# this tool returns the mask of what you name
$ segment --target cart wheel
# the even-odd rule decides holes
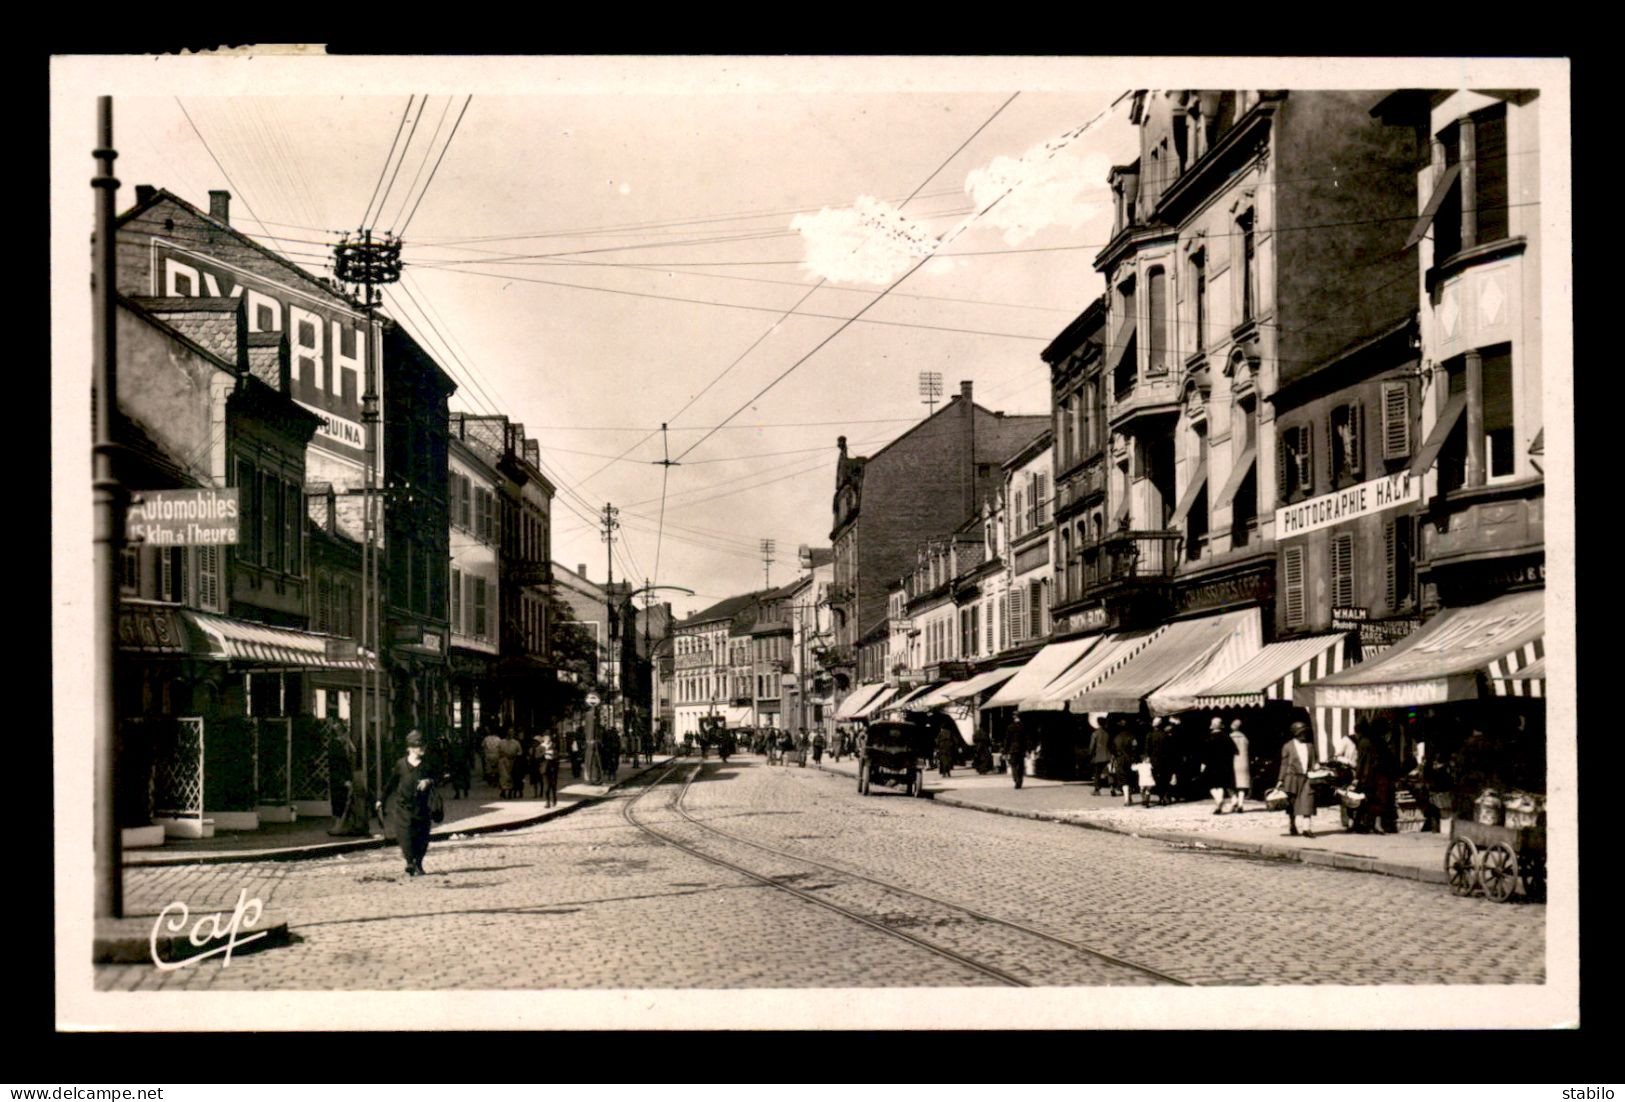
[[[1480,880],[1487,898],[1498,903],[1503,903],[1509,900],[1515,890],[1519,873],[1517,857],[1510,848],[1498,842],[1485,851],[1480,867]]]
[[[911,798],[919,796],[921,791],[921,772],[917,769],[910,774],[906,791],[906,794]]]
[[[1453,893],[1459,896],[1470,896],[1478,885],[1477,854],[1476,848],[1471,841],[1465,838],[1452,839],[1445,858],[1445,869],[1450,887]]]
[[[921,798],[925,796],[923,779],[924,775],[923,771],[916,771],[915,796]]]
[[[860,768],[859,779],[859,792],[863,795],[868,795],[870,791],[871,781],[869,770],[866,768]]]

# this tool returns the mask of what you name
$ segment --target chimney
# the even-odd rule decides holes
[[[333,484],[329,483],[325,494],[326,514],[325,530],[331,535],[337,531],[336,494]]]
[[[154,186],[146,184],[136,185],[135,193],[137,205],[146,205],[155,195],[157,190]]]
[[[969,380],[965,380],[960,382],[960,397],[968,403],[972,401],[973,389],[973,382]]]
[[[585,579],[587,578],[587,568],[585,564],[578,564],[577,571],[578,575]]]
[[[228,225],[230,224],[230,192],[223,190],[211,190],[209,194],[210,204],[209,210],[210,216],[216,220]]]
[[[838,437],[838,446],[841,460],[847,458],[847,438],[843,435]]]

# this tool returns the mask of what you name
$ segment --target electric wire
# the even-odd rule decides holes
[[[379,176],[360,223],[363,227],[371,225],[373,204],[378,198],[379,192],[394,156],[401,134],[404,130],[406,121],[416,97],[415,93],[410,96],[399,122],[384,164],[381,169]]]
[[[402,196],[400,205],[397,209],[395,218],[392,222],[388,231],[392,236],[399,237],[395,232],[394,227],[403,214],[434,151],[435,144],[452,102],[452,97],[448,96],[434,130],[430,136],[414,177]],[[427,96],[425,96],[425,106],[427,106]]]
[[[233,180],[211,148],[182,102],[178,96],[174,100],[208,154],[227,182],[242,199],[243,203],[249,214],[265,233],[262,235],[274,240],[282,240],[269,232],[265,224],[260,221],[246,195]]]
[[[442,148],[429,177],[401,228],[401,233],[404,235],[428,191],[440,167],[471,102],[472,98],[471,94],[465,98],[465,102]]]

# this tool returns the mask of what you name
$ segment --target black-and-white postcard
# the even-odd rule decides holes
[[[313,46],[186,56],[57,56],[51,67],[56,1005],[61,1030],[533,1029],[1559,1028],[1579,1023],[1569,64],[1565,60],[996,57],[331,57]]]

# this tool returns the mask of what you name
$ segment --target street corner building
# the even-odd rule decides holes
[[[511,713],[526,691],[501,680],[510,656],[544,667],[546,627],[534,589],[548,585],[551,485],[539,472],[534,444],[503,419],[492,437],[447,411],[455,383],[406,331],[340,285],[307,272],[232,229],[229,193],[213,191],[206,211],[163,189],[143,186],[116,225],[119,397],[115,420],[119,480],[131,493],[133,521],[144,498],[193,488],[235,499],[236,542],[161,546],[133,523],[122,556],[117,669],[119,819],[128,846],[340,812],[350,780],[375,786],[413,728],[437,744],[471,728],[481,707]]]

